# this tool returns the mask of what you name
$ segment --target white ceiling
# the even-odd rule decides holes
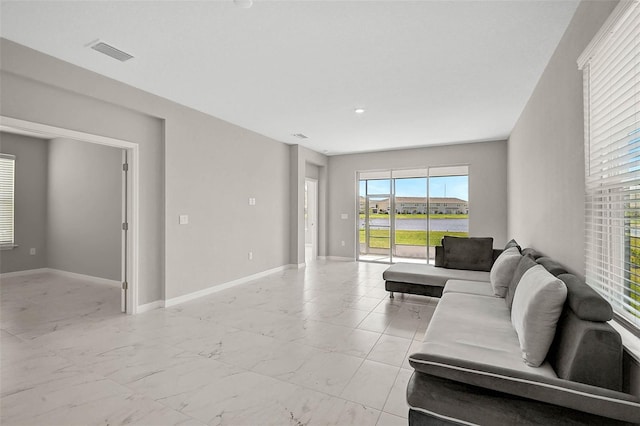
[[[279,1],[255,0],[251,9],[236,7],[232,0],[187,2],[183,1],[120,2],[70,1],[10,1],[1,1],[0,36],[286,143],[298,143],[317,151],[333,154],[502,139],[509,135],[577,7],[577,0],[515,1]],[[85,46],[99,39],[135,56],[123,64]],[[301,132],[310,138],[303,141],[291,136]],[[354,113],[356,106],[367,109],[361,116]]]

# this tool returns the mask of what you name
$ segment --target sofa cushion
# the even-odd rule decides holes
[[[611,320],[613,317],[613,311],[611,305],[603,298],[591,287],[582,280],[575,276],[570,274],[562,274],[557,277],[562,280],[567,287],[568,292],[567,297],[567,303],[572,311],[582,320],[604,322]]]
[[[459,293],[445,293],[439,301],[428,327],[422,344],[415,353],[410,354],[409,361],[415,369],[421,371],[423,364],[420,360],[428,360],[434,357],[445,357],[464,365],[494,365],[498,365],[505,369],[550,377],[557,377],[552,367],[546,361],[539,369],[523,364],[518,337],[511,323],[509,311],[501,298]]]
[[[472,294],[489,297],[495,297],[491,283],[479,281],[459,280],[452,280],[447,281],[442,294],[451,293],[459,293]]]
[[[439,246],[435,246],[435,255],[434,262],[435,266],[442,267],[444,267],[444,250],[442,246],[441,245]],[[494,247],[493,252],[493,258],[492,262],[496,262],[495,261],[504,250],[502,249],[495,249]]]
[[[564,283],[552,275],[541,265],[536,265],[525,272],[520,281],[515,292],[511,314],[511,320],[519,339],[523,359],[529,366],[538,367],[544,362],[554,337],[557,323],[563,308],[567,293],[567,289]]]
[[[528,255],[523,255],[520,259],[508,287],[505,297],[505,302],[508,308],[511,309],[516,289],[522,277],[526,271],[537,264],[534,259],[534,258]]]
[[[476,270],[479,271],[490,271],[493,261],[493,237],[481,238],[466,238],[445,236],[442,241],[444,252],[443,267],[451,269]]]
[[[542,253],[541,253],[534,249],[529,247],[522,250],[521,253],[524,256],[528,255],[536,259],[543,256]]]
[[[517,243],[515,239],[511,239],[505,246],[504,250],[506,250],[513,247],[516,247],[521,254],[522,250],[521,246]]]
[[[507,290],[520,259],[522,257],[517,247],[512,247],[507,249],[497,258],[490,271],[490,280],[495,295],[501,297],[505,297]]]
[[[567,273],[567,270],[561,264],[549,257],[544,256],[536,259],[536,262],[544,267],[548,271],[553,275],[557,277],[558,275]]]
[[[407,283],[420,284],[443,287],[449,279],[456,279],[489,282],[489,272],[447,269],[426,264],[404,263],[396,263],[383,272],[383,279],[386,281],[403,282]]]

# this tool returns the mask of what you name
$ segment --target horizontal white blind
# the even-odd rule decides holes
[[[609,300],[617,314],[630,322],[636,328],[640,329],[640,8],[637,2],[625,5],[626,9],[599,42],[584,65],[585,103],[586,241],[586,281]]]
[[[14,245],[14,187],[15,159],[14,155],[0,154],[0,245]]]

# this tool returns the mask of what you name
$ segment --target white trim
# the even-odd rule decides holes
[[[582,70],[584,67],[596,53],[604,40],[613,30],[615,26],[624,15],[634,4],[639,2],[640,0],[620,0],[619,4],[616,7],[611,13],[596,35],[594,36],[592,40],[579,57],[577,61],[579,70]]]
[[[232,281],[216,285],[200,290],[180,296],[164,300],[164,307],[168,307],[172,306],[196,299],[252,281],[275,273],[290,269],[296,269],[299,267],[295,264],[288,264],[275,268],[237,279]]]
[[[139,314],[143,313],[160,308],[164,308],[165,304],[163,300],[156,300],[156,301],[148,303],[142,305],[138,305],[136,313]]]
[[[298,269],[302,269],[306,267],[306,263],[304,262],[302,263],[300,263],[296,265],[297,264],[292,264],[293,268]]]
[[[60,138],[64,138],[110,146],[123,148],[134,148],[138,146],[136,143],[118,139],[91,134],[53,126],[46,125],[38,123],[4,116],[0,116],[0,131],[15,133],[18,131],[29,132],[37,134],[46,139]]]
[[[138,307],[139,279],[138,275],[139,251],[139,147],[137,143],[127,141],[43,124],[4,116],[0,116],[0,131],[22,134],[26,134],[47,139],[62,138],[127,149],[129,153],[129,169],[130,189],[129,194],[131,201],[129,212],[129,238],[130,270],[128,296],[127,314],[136,314]]]
[[[49,272],[51,270],[48,268],[37,268],[39,269],[35,269],[19,271],[3,273],[0,274],[0,279],[13,278],[11,277],[25,276],[29,275]]]
[[[118,280],[114,280],[102,278],[84,274],[77,273],[56,269],[50,268],[46,268],[47,272],[57,275],[71,278],[91,281],[96,283],[108,285],[120,288],[122,283]]]
[[[14,277],[45,273],[49,273],[60,276],[64,276],[76,279],[88,280],[97,283],[118,287],[122,286],[119,280],[113,280],[82,274],[51,268],[39,268],[37,269],[25,270],[0,274],[0,278],[4,279]]]
[[[355,262],[356,260],[355,258],[351,257],[331,256],[319,256],[319,259],[328,260],[338,261],[351,262]]]

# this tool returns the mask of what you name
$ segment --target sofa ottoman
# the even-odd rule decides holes
[[[383,274],[383,278],[385,281],[385,289],[391,293],[390,297],[393,297],[393,292],[407,293],[435,297],[441,297],[445,284],[452,279],[459,280],[476,281],[489,283],[489,272],[483,271],[476,271],[456,269],[449,269],[426,264],[402,263],[398,263],[389,267]]]

